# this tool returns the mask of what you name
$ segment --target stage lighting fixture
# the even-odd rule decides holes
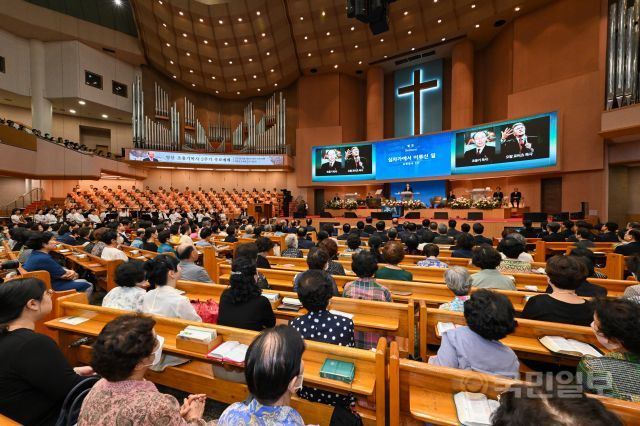
[[[346,9],[348,18],[355,18],[364,23],[368,23],[373,35],[377,35],[389,30],[389,4],[396,0],[347,0],[347,4]]]

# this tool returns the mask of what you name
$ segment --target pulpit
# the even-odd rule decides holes
[[[475,188],[469,191],[470,195],[470,197],[473,201],[477,201],[480,199],[487,197],[491,189],[487,188]]]
[[[263,218],[270,219],[272,216],[272,204],[268,203],[253,203],[248,205],[247,212],[249,216],[253,216],[258,222]]]
[[[399,193],[398,193],[403,201],[410,201],[413,199],[414,195],[419,195],[419,193],[417,192],[407,191],[403,191]]]
[[[357,200],[359,195],[357,192],[353,192],[355,193],[346,193],[345,195],[345,199],[350,200]]]

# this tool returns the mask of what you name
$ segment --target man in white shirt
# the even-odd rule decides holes
[[[66,221],[71,222],[75,222],[76,217],[75,219],[76,209],[74,208],[72,208],[66,216]]]
[[[102,250],[101,258],[107,260],[114,260],[119,259],[124,261],[128,261],[128,257],[122,250],[118,249],[117,234],[114,230],[110,230],[105,232],[101,240],[107,246]]]
[[[74,221],[78,224],[83,224],[86,220],[86,219],[82,213],[80,211],[76,211],[76,212],[74,215]]]
[[[172,224],[178,222],[180,222],[182,219],[182,215],[176,211],[173,211],[169,216],[170,219]]]
[[[88,218],[89,221],[95,224],[99,224],[102,222],[99,216],[96,213],[98,212],[94,209],[93,209],[89,211]]]

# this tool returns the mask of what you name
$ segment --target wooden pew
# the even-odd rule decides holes
[[[303,358],[305,363],[304,384],[336,392],[350,392],[375,404],[375,410],[358,408],[366,425],[384,425],[386,418],[386,341],[381,338],[375,352],[309,341],[305,342],[306,348]],[[249,394],[246,385],[214,378],[210,366],[216,362],[208,359],[205,354],[183,350],[176,347],[176,334],[189,324],[215,329],[224,341],[233,340],[248,344],[255,338],[258,332],[158,316],[154,316],[156,323],[155,331],[166,339],[162,352],[189,358],[194,361],[181,366],[169,367],[162,373],[147,371],[147,379],[154,382],[192,393],[205,393],[210,398],[227,403],[242,401]],[[58,345],[72,365],[85,364],[90,360],[90,347],[84,346],[70,349],[69,344],[82,336],[96,337],[108,322],[125,313],[125,311],[94,306],[83,303],[76,297],[71,296],[58,301],[58,318],[70,316],[83,316],[91,319],[76,326],[62,323],[57,319],[47,322],[47,326],[59,332]],[[354,382],[349,384],[320,377],[319,371],[324,360],[329,357],[352,362],[356,365]],[[292,404],[300,413],[307,423],[328,425],[332,411],[331,407],[294,397]]]
[[[329,303],[328,309],[342,311],[353,315],[353,319],[356,330],[361,331],[371,331],[392,338],[401,338],[401,350],[403,354],[413,353],[415,345],[415,333],[417,304],[411,299],[403,303],[395,303],[361,300],[338,297],[333,297]],[[227,286],[183,280],[179,280],[176,288],[185,292],[185,296],[192,300],[204,300],[212,299],[219,303],[220,297]],[[308,312],[303,308],[296,312],[278,310],[283,297],[299,298],[297,293],[271,290],[263,290],[263,293],[279,294],[280,299],[272,304],[273,311],[277,318],[287,322]]]
[[[453,398],[454,394],[461,391],[480,392],[492,399],[497,399],[498,395],[514,384],[523,382],[496,376],[464,370],[436,366],[400,358],[396,344],[392,341],[390,349],[388,369],[389,385],[389,426],[410,425],[423,425],[425,422],[438,425],[459,425]],[[640,417],[640,404],[594,395],[588,395],[601,401],[607,409],[613,412],[627,425],[635,425]]]
[[[575,248],[575,242],[547,242],[540,240],[535,243],[536,247],[534,256],[534,260],[540,262],[545,262],[547,257],[555,252],[557,254],[566,252],[570,248]],[[591,248],[592,251],[596,251],[608,253],[614,250],[615,243],[607,242],[596,242],[595,247]]]
[[[20,426],[20,423],[16,422],[8,417],[4,416],[5,415],[0,414],[0,425],[5,426]]]
[[[573,366],[577,365],[579,358],[553,353],[540,343],[538,339],[545,336],[560,336],[574,339],[594,345],[603,353],[609,352],[600,345],[590,327],[524,319],[518,318],[518,325],[513,333],[500,341],[513,349],[520,359],[528,359],[558,364]],[[427,350],[426,345],[440,345],[441,338],[436,334],[436,326],[438,322],[449,322],[461,325],[467,325],[463,313],[430,308],[420,301],[420,318],[419,322],[420,336],[420,353],[423,360],[427,360]]]
[[[71,266],[76,266],[90,271],[98,278],[103,280],[105,284],[105,289],[107,292],[116,287],[115,278],[115,271],[117,267],[123,261],[118,259],[114,260],[105,260],[100,257],[92,255],[84,251],[82,247],[78,246],[73,246],[61,243],[58,243],[56,249],[51,252],[63,257]]]

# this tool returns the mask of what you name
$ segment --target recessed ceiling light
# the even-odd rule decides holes
[[[260,11],[256,11],[256,15],[259,16],[261,15],[261,12]]]
[[[271,72],[273,73],[274,71],[273,67],[270,71]]]
[[[195,72],[191,69],[188,71],[191,73]]]
[[[208,44],[208,41],[206,40],[204,40],[204,44]]]
[[[447,39],[444,37],[440,40],[443,42]]]
[[[238,19],[238,22],[242,22],[242,18],[240,16]]]
[[[186,38],[187,36],[187,34],[186,33],[182,33],[182,36]]]
[[[278,83],[275,83],[274,86],[277,87],[278,85]]]
[[[158,2],[161,6],[163,3],[163,1],[162,0],[158,0]]]
[[[253,75],[253,78],[256,79],[257,79],[257,75]]]
[[[224,44],[226,46],[228,46],[229,43],[225,41]]]
[[[214,92],[217,94],[219,94],[219,91],[217,90]]]
[[[161,24],[164,25],[162,26],[166,28],[167,26],[167,24],[166,23]]]
[[[409,12],[408,11],[404,11],[404,16],[407,16]]]
[[[229,60],[229,63],[230,65],[233,64],[232,60]]]
[[[388,56],[386,55],[384,55],[385,60]]]
[[[102,114],[101,117],[105,119],[109,118],[108,117],[108,115],[106,114]]]
[[[86,103],[84,100],[80,100],[79,99],[78,104],[83,105],[87,104]]]
[[[170,43],[167,42],[166,45],[168,47],[172,46],[170,44]]]
[[[237,80],[237,78],[234,77],[233,80],[235,83]]]
[[[475,28],[479,28],[480,26],[480,24],[476,24],[475,27]]]
[[[299,19],[302,21],[304,20],[304,17],[302,16],[301,15]]]
[[[240,95],[240,91],[235,92],[238,94],[236,95]]]
[[[122,0],[114,0],[114,4],[117,6],[121,6],[122,4]]]
[[[415,51],[415,47],[413,47],[412,46],[411,51]]]
[[[518,6],[514,8],[515,12],[518,12],[522,9]]]
[[[252,62],[254,60],[251,58],[249,58],[249,62]]]
[[[330,36],[330,32],[328,31],[326,34],[326,36]]]
[[[332,50],[331,48],[330,53],[333,54],[334,52],[333,48]]]
[[[410,35],[412,34],[412,31],[410,30],[408,30],[407,34]]]
[[[178,77],[175,75],[171,76],[175,79]]]
[[[245,42],[243,43],[248,43],[248,39],[245,38],[243,41]]]
[[[77,113],[75,112],[77,111],[73,109],[69,109],[69,112],[73,114]]]
[[[356,30],[355,29],[355,26],[353,26],[349,29],[352,31]]]
[[[186,56],[190,56],[191,55],[190,52],[186,52]]]
[[[338,64],[335,64],[334,67],[334,69],[337,69],[338,68]]]
[[[168,61],[171,62],[169,63],[173,65],[174,63],[174,61],[173,60]]]
[[[267,34],[263,32],[261,35],[263,37],[267,36],[265,35]]]
[[[259,92],[262,90],[259,88],[256,90]]]
[[[212,63],[212,59],[209,58],[208,61],[210,63]]]
[[[354,48],[357,49],[358,47],[357,43],[355,46],[354,44]]]
[[[304,38],[304,40],[308,40],[308,36],[305,35]]]
[[[324,16],[322,17],[326,16],[326,14],[324,10],[321,12],[321,16]]]
[[[204,22],[204,19],[203,18],[199,18],[199,22],[202,23]]]
[[[362,63],[362,61],[359,61],[358,64],[361,65]]]
[[[435,4],[436,2],[437,4],[438,0],[433,0]]]
[[[197,85],[194,83],[191,84],[193,88],[194,87]]]
[[[477,6],[474,4],[472,4],[471,7],[473,9]]]
[[[438,19],[437,22],[438,24],[442,23],[442,19]]]
[[[310,57],[312,55],[311,52],[308,52],[307,56]]]
[[[384,42],[384,39],[382,38],[381,37],[380,42]]]
[[[182,16],[185,14],[181,11],[179,11],[179,15]]]
[[[218,22],[221,26],[223,24],[223,20],[220,19]]]
[[[215,80],[217,78],[215,76],[211,76],[211,79]]]
[[[266,52],[266,55],[269,56],[270,56],[270,52]]]

